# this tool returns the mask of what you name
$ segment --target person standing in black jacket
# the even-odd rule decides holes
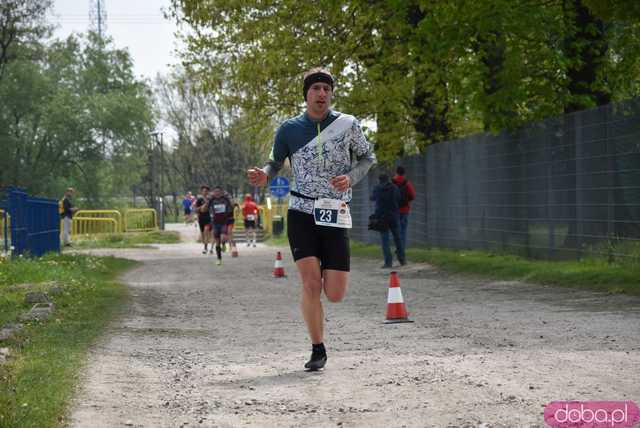
[[[71,246],[71,238],[72,218],[74,214],[78,209],[74,207],[72,202],[72,198],[75,192],[74,188],[68,187],[65,192],[62,201],[62,208],[61,217],[63,221],[63,242],[64,246]]]
[[[375,202],[375,216],[384,220],[389,225],[386,229],[380,232],[382,249],[384,257],[384,263],[383,268],[391,268],[393,259],[390,248],[390,232],[393,237],[396,250],[397,258],[401,265],[405,265],[406,261],[403,247],[401,242],[400,229],[399,205],[401,200],[401,196],[400,191],[397,186],[390,181],[389,176],[382,173],[379,177],[379,184],[374,187],[370,199]]]

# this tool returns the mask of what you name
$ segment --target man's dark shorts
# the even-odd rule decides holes
[[[227,233],[227,225],[225,224],[218,224],[214,223],[213,226],[213,232],[214,238],[219,238],[222,234],[226,235]]]
[[[320,259],[322,271],[326,269],[349,272],[350,268],[350,255],[349,238],[347,229],[327,226],[316,225],[313,215],[294,210],[289,210],[287,218],[287,231],[291,250],[294,261],[307,257],[314,256]]]
[[[255,220],[244,220],[244,225],[245,229],[254,229],[256,228],[256,224]]]

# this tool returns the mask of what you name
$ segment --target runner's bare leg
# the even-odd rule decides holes
[[[324,331],[323,319],[324,315],[321,300],[320,300],[322,289],[322,281],[319,258],[314,257],[306,257],[297,261],[296,263],[302,283],[302,291],[301,310],[307,326],[312,343],[315,344],[322,343]]]
[[[326,269],[323,274],[323,287],[325,294],[330,302],[336,303],[342,301],[346,293],[348,284],[349,272]]]
[[[313,257],[306,257],[297,261],[296,263],[302,282],[302,297],[301,308],[309,333],[312,343],[317,344],[323,342],[324,328],[324,315],[321,300],[322,289],[324,290],[328,300],[332,302],[338,302],[342,300],[346,292],[348,280],[348,272],[329,270],[324,270],[324,282],[321,275],[319,258]]]

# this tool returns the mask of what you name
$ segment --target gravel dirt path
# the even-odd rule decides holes
[[[251,426],[268,427],[308,426],[383,427],[544,427],[543,407],[552,400],[640,400],[640,298],[448,275],[428,265],[410,265],[399,270],[402,291],[413,324],[384,325],[389,272],[378,268],[380,261],[353,259],[350,286],[345,302],[325,305],[328,358],[326,370],[308,374],[302,368],[311,351],[299,309],[300,285],[288,249],[282,248],[287,279],[272,279],[275,247],[240,248],[240,258],[225,257],[223,266],[215,266],[213,257],[200,254],[200,245],[187,242],[154,248],[92,251],[140,260],[144,263],[124,276],[133,296],[130,305],[91,351],[70,414],[71,427],[178,427],[182,426],[225,427]],[[194,230],[178,227],[192,243]]]

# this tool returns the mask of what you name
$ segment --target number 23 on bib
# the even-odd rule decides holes
[[[352,228],[352,223],[349,207],[346,202],[335,199],[316,199],[314,205],[314,216],[316,225],[344,228]]]

